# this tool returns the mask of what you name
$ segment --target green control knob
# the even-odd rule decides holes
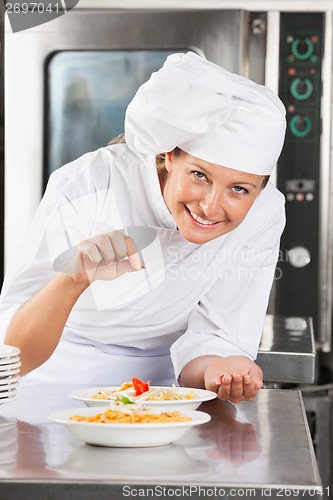
[[[307,116],[305,116],[295,115],[290,121],[289,126],[292,133],[294,135],[297,137],[304,137],[308,135],[311,131],[312,127],[312,123],[311,119]]]
[[[312,41],[308,38],[300,39],[301,38],[296,38],[292,44],[291,47],[291,51],[295,58],[301,60],[305,60],[309,58],[310,58],[314,51],[314,45]]]
[[[291,94],[297,99],[300,100],[304,100],[308,99],[311,95],[313,91],[313,86],[312,82],[308,79],[295,78],[292,83],[290,87]]]

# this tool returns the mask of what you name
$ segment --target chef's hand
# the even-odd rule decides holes
[[[208,360],[204,374],[204,383],[207,390],[211,390],[217,393],[218,398],[222,400],[228,400],[237,403],[243,400],[253,400],[263,384],[263,373],[260,367],[246,356],[231,356],[223,357],[213,356]]]
[[[138,271],[144,268],[141,261],[135,241],[129,236],[119,231],[113,231],[106,234],[102,234],[79,243],[76,248],[71,262],[66,265],[70,275],[76,283],[91,283],[97,280],[113,280],[128,272]]]

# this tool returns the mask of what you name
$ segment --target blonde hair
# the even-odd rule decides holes
[[[161,153],[156,155],[156,168],[159,176],[163,178],[167,173],[167,171],[165,167],[165,153]],[[108,147],[109,145],[122,144],[126,144],[126,142],[124,134],[119,134],[119,135],[113,138],[108,142]],[[175,148],[178,149],[180,152],[179,148]]]

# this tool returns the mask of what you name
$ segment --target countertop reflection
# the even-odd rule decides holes
[[[260,390],[255,401],[241,403],[236,406],[216,399],[201,405],[199,409],[209,413],[212,418],[210,422],[192,429],[181,439],[170,445],[150,448],[110,448],[87,445],[80,442],[62,426],[48,421],[47,416],[50,412],[59,409],[82,407],[84,405],[68,398],[68,392],[79,387],[52,386],[48,387],[20,387],[17,401],[0,406],[0,488],[20,488],[32,481],[36,484],[81,483],[101,481],[109,486],[123,484],[170,485],[174,484],[210,486],[268,488],[275,487],[290,487],[313,490],[321,485],[307,424],[301,395],[299,391],[271,389]]]

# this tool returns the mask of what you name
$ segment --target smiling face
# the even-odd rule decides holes
[[[242,222],[262,189],[265,176],[256,175],[238,171],[207,162],[181,151],[177,155],[173,152],[165,153],[165,166],[167,173],[162,190],[165,202],[174,219],[177,226],[183,237],[190,242],[201,244],[216,238],[233,230]]]

